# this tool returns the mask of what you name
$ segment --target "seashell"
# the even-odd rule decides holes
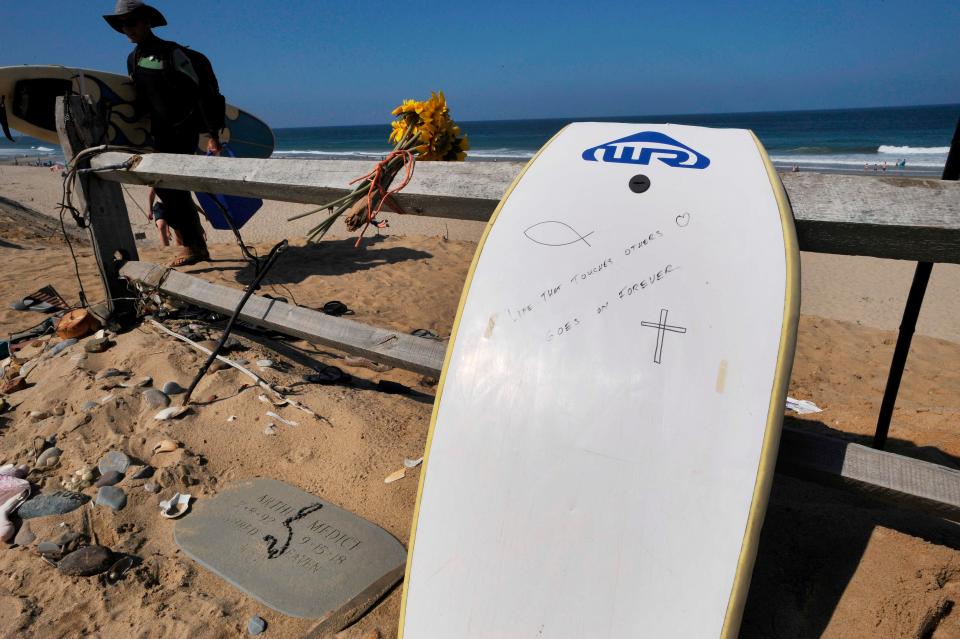
[[[256,361],[256,365],[262,370],[273,368],[275,363],[272,359],[260,359]]]
[[[178,449],[180,445],[179,442],[168,439],[164,439],[156,443],[153,448],[153,454],[172,452]]]
[[[389,484],[399,480],[405,477],[406,472],[406,468],[402,468],[387,476],[384,480],[384,483]]]
[[[172,519],[178,518],[187,512],[192,495],[176,493],[168,500],[162,501],[160,503],[161,516],[165,518]]]
[[[155,420],[167,420],[174,419],[183,415],[189,410],[189,407],[183,406],[171,406],[162,410],[155,415]]]
[[[129,381],[119,384],[125,388],[142,388],[151,385],[153,380],[151,376],[145,376],[133,381]]]
[[[421,464],[423,460],[423,457],[420,457],[416,459],[412,459],[406,458],[404,460],[404,464],[405,468],[411,468],[409,469],[415,468]]]

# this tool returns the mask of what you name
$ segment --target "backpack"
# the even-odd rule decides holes
[[[218,130],[222,128],[225,115],[225,98],[220,94],[218,82],[209,59],[203,54],[168,40],[164,58],[164,75],[173,87],[185,75],[197,89],[200,104],[205,120],[214,125]],[[138,63],[136,48],[128,55],[127,64],[128,75],[132,78]],[[207,128],[201,125],[197,133],[205,133]]]

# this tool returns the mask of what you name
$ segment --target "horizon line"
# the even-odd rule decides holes
[[[680,113],[666,113],[633,115],[617,114],[613,115],[559,116],[523,118],[502,118],[457,120],[461,123],[500,122],[523,122],[548,120],[588,120],[592,118],[604,119],[619,118],[636,118],[681,117],[703,115],[719,116],[728,115],[744,115],[782,113],[817,113],[892,109],[960,106],[960,102],[930,104],[911,104],[879,106],[842,107],[819,109],[772,109],[756,111],[747,110],[743,111],[727,111],[721,112],[699,111]],[[303,125],[271,127],[275,130],[282,130],[316,128],[343,128],[366,127],[380,127],[389,126],[390,121],[376,123],[335,124],[321,125]]]

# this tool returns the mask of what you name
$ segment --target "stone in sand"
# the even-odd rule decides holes
[[[71,415],[64,419],[61,432],[68,433],[90,422],[92,417],[89,413],[82,413]]]
[[[251,596],[284,614],[320,620],[311,633],[319,636],[340,630],[361,615],[402,578],[407,554],[402,545],[387,532],[368,521],[293,486],[272,479],[255,479],[231,485],[212,498],[198,501],[189,517],[179,520],[175,528],[175,541],[186,554]]]
[[[89,353],[100,353],[105,351],[113,344],[108,338],[104,337],[105,338],[97,338],[91,339],[84,343],[84,350]]]
[[[132,472],[130,478],[132,480],[137,480],[146,479],[152,477],[154,473],[154,468],[149,465],[144,465],[136,469],[136,471]]]
[[[151,408],[164,408],[170,405],[170,399],[167,395],[160,391],[155,389],[149,389],[144,391],[142,395],[144,399]]]
[[[108,368],[99,372],[95,375],[95,379],[99,380],[112,377],[122,376],[126,374],[115,368]]]
[[[104,486],[99,488],[95,503],[98,505],[104,505],[116,511],[122,510],[125,506],[127,502],[127,497],[123,490],[115,486]]]
[[[36,537],[29,524],[25,522],[17,533],[14,539],[14,543],[20,546],[28,546],[35,541]]]
[[[101,458],[98,463],[98,468],[101,474],[105,474],[111,471],[116,471],[120,473],[125,473],[131,462],[128,456],[122,452],[118,451],[110,451]]]
[[[52,447],[43,451],[37,458],[36,465],[41,468],[55,466],[63,452],[58,447]]]
[[[162,386],[162,392],[167,395],[174,395],[183,393],[187,390],[181,386],[175,381],[169,381]]]
[[[70,491],[58,491],[51,494],[43,494],[37,495],[23,503],[17,511],[17,515],[25,519],[64,514],[77,509],[90,500],[90,496]]]
[[[112,486],[120,482],[124,477],[123,473],[113,470],[104,473],[94,484],[95,487],[100,488],[106,486]]]
[[[267,626],[266,620],[258,616],[254,616],[248,621],[247,632],[252,636],[256,636],[264,632]]]
[[[92,576],[106,571],[112,565],[113,557],[111,550],[101,546],[85,546],[65,556],[57,565],[59,571],[65,575],[78,576]]]
[[[0,393],[5,394],[11,394],[27,388],[26,378],[18,376],[5,383],[0,388]]]

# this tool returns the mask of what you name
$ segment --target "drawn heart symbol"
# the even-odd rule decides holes
[[[676,216],[675,223],[681,228],[685,227],[689,224],[690,220],[690,215],[687,211],[681,215]]]

